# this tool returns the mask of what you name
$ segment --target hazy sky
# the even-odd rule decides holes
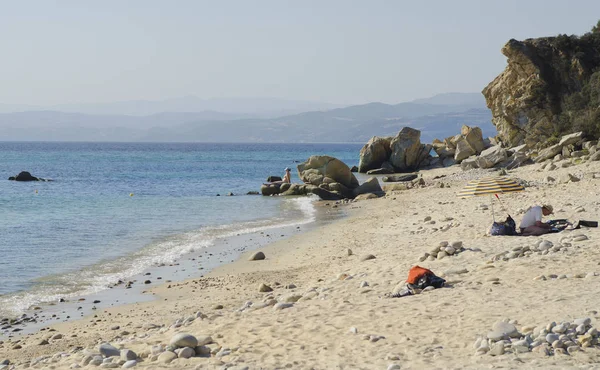
[[[247,1],[196,1],[108,0],[86,1],[19,0],[3,2],[0,12],[0,103],[45,105],[71,103],[172,98],[191,94],[201,97],[274,97],[348,104],[375,101],[395,103],[445,92],[478,92],[504,69],[506,61],[499,49],[508,39],[585,33],[600,19],[600,1],[509,0],[343,1]]]

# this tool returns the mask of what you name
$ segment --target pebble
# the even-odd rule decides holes
[[[254,252],[249,258],[249,261],[264,260],[266,257],[264,253],[260,251],[256,251],[258,252]]]
[[[293,303],[287,302],[280,302],[276,304],[275,303],[274,308],[273,306],[274,310],[282,310],[288,308],[293,307]]]
[[[131,361],[126,361],[122,366],[122,368],[131,368],[136,366],[137,365],[137,361],[135,360],[129,360]]]
[[[274,290],[271,287],[263,283],[262,282],[259,286],[259,292],[271,292]]]
[[[98,346],[98,350],[101,355],[105,357],[120,356],[120,350],[116,348],[108,343],[103,343]]]
[[[170,341],[170,345],[177,348],[190,347],[195,347],[199,344],[197,338],[190,334],[186,333],[178,333],[173,336]]]
[[[102,364],[103,363],[103,359],[102,356],[95,356],[90,360],[89,365],[98,366]]]
[[[387,370],[397,370],[401,369],[400,365],[396,364],[390,364],[389,366],[388,364]]]
[[[373,255],[371,254],[367,254],[363,256],[360,259],[360,261],[365,261],[375,259],[377,258]]]
[[[545,339],[549,344],[553,344],[554,342],[559,340],[559,335],[551,333],[549,334],[547,334]]]
[[[591,319],[589,318],[581,318],[573,320],[573,323],[578,326],[581,325],[587,326],[591,325]]]
[[[162,363],[168,364],[177,358],[177,355],[173,352],[169,351],[165,351],[159,355],[157,360]]]
[[[495,356],[503,355],[505,352],[505,347],[503,342],[496,342],[494,344],[489,352],[490,355]]]
[[[193,357],[196,354],[194,349],[189,347],[183,347],[185,348],[181,348],[177,354],[179,358],[185,358],[185,359]]]
[[[127,349],[123,349],[122,351],[121,349],[120,356],[121,360],[128,361],[132,360],[136,360],[137,358],[138,357],[136,353],[131,350]]]

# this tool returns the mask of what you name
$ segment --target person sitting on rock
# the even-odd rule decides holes
[[[523,217],[520,226],[521,234],[524,236],[536,236],[545,234],[550,232],[553,226],[542,222],[542,216],[548,216],[553,213],[553,208],[550,204],[546,204],[541,206],[533,206],[529,208]]]
[[[285,167],[285,173],[283,179],[283,183],[291,183],[291,170],[288,166],[286,169]]]

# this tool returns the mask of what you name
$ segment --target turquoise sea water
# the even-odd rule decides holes
[[[244,195],[249,191],[257,191],[268,175],[282,175],[285,167],[293,168],[313,154],[326,154],[334,156],[351,166],[358,164],[359,144],[200,144],[94,143],[28,143],[0,142],[0,317],[21,312],[33,304],[105,289],[107,285],[141,272],[152,265],[171,262],[183,254],[211,245],[216,238],[230,234],[276,227],[283,224],[307,223],[314,219],[313,198],[289,198]],[[5,180],[23,170],[55,181],[25,183]],[[294,170],[291,181],[299,181]],[[235,196],[223,196],[231,191]]]

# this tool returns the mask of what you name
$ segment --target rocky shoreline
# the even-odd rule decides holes
[[[462,170],[457,166],[421,172],[423,184],[408,191],[391,189],[382,198],[346,203],[350,217],[260,248],[266,259],[250,261],[251,253],[202,277],[150,288],[159,300],[103,309],[82,320],[54,325],[47,330],[2,341],[0,351],[9,363],[3,368],[112,368],[133,366],[143,368],[259,368],[300,367],[329,368],[342,365],[361,368],[446,367],[478,368],[503,365],[514,352],[526,368],[572,367],[574,357],[583,368],[600,361],[600,352],[593,336],[577,352],[565,337],[561,341],[564,352],[555,348],[531,351],[542,331],[519,329],[520,337],[500,338],[505,353],[491,356],[501,351],[495,336],[485,352],[482,339],[474,350],[473,342],[486,335],[493,322],[514,320],[545,328],[549,322],[564,323],[587,317],[596,325],[600,298],[597,281],[600,272],[594,259],[600,234],[597,229],[577,230],[585,239],[568,232],[541,237],[553,245],[546,254],[537,243],[538,252],[530,248],[539,238],[484,236],[492,217],[486,199],[460,200],[454,195],[468,179],[495,173],[493,169]],[[509,170],[509,175],[527,183],[527,191],[502,198],[507,208],[513,211],[543,199],[554,199],[556,218],[567,217],[573,213],[584,219],[593,219],[599,208],[597,201],[600,162],[584,162],[564,168],[557,162],[556,177],[575,172],[580,181],[556,184],[546,182],[545,162]],[[416,263],[428,268],[448,281],[448,287],[398,299],[384,298],[405,280],[409,267]],[[432,255],[434,245],[436,258],[419,260],[419,256]],[[522,351],[520,342],[525,340],[530,351]],[[572,278],[558,279],[558,272]],[[496,258],[507,250],[515,253]],[[535,332],[530,343],[525,336]],[[343,205],[326,202],[331,207]]]

